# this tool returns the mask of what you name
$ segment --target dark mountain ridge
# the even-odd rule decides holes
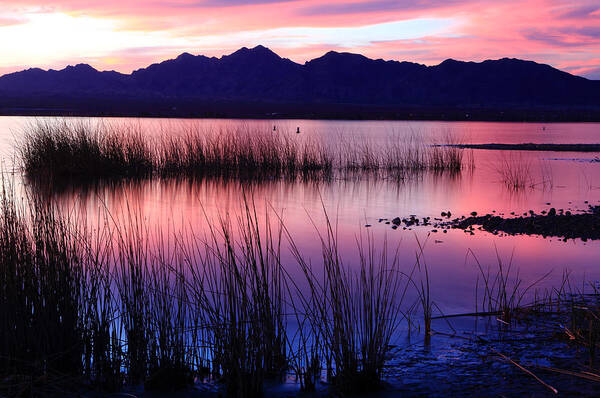
[[[377,117],[395,118],[431,114],[433,118],[441,118],[445,115],[478,114],[548,114],[564,112],[587,115],[583,119],[600,117],[600,82],[572,75],[543,64],[508,58],[478,62],[465,62],[449,59],[435,66],[427,66],[415,63],[369,59],[363,55],[331,51],[302,65],[280,56],[262,45],[251,49],[243,48],[220,58],[184,53],[175,58],[124,74],[112,71],[101,72],[88,65],[81,64],[60,70],[29,69],[0,77],[0,113],[42,113],[45,108],[48,113],[150,115],[173,116],[219,116],[219,111],[226,116],[357,117],[357,111]]]

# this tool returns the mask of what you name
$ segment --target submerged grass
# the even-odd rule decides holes
[[[531,169],[532,169],[532,165],[530,161],[526,160],[521,156],[516,156],[513,155],[509,156],[502,156],[500,163],[497,169],[497,173],[500,178],[502,183],[509,189],[517,191],[534,186],[534,180]]]
[[[193,176],[210,176],[263,179],[282,178],[306,178],[317,179],[330,178],[335,173],[374,173],[389,177],[404,178],[406,174],[425,171],[446,172],[457,172],[472,165],[459,148],[439,145],[427,145],[413,138],[407,139],[397,135],[384,144],[340,138],[339,142],[328,144],[313,135],[300,136],[282,131],[265,131],[243,127],[215,130],[192,126],[177,132],[162,131],[157,136],[134,125],[115,125],[85,121],[36,121],[25,127],[22,140],[18,145],[20,161],[24,171],[31,178],[38,179],[87,181],[100,178],[135,178]]]
[[[528,307],[534,304],[524,304],[523,299],[542,281],[549,276],[551,272],[547,273],[537,280],[527,286],[523,286],[522,281],[519,276],[519,270],[514,266],[513,261],[514,250],[507,262],[503,261],[496,247],[496,262],[497,267],[493,273],[491,266],[485,268],[472,250],[469,250],[467,255],[471,256],[480,272],[482,284],[483,294],[480,302],[476,300],[476,313],[480,312],[485,314],[498,315],[501,323],[508,325],[518,312],[522,311],[524,307]],[[479,277],[476,286],[476,291],[479,291]]]

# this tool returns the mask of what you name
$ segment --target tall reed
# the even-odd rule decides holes
[[[257,396],[262,394],[264,379],[281,377],[287,369],[287,355],[286,318],[284,314],[283,279],[280,249],[281,233],[273,229],[267,218],[263,227],[259,223],[255,207],[245,202],[244,213],[237,221],[237,230],[229,217],[221,217],[218,226],[210,226],[210,237],[198,246],[193,256],[188,256],[191,277],[190,288],[196,311],[204,320],[210,342],[213,375],[224,380],[228,396],[236,397]]]
[[[102,123],[98,124],[84,121],[38,121],[27,126],[23,132],[23,137],[18,149],[24,170],[30,177],[59,179],[69,178],[89,178],[130,177],[147,176],[151,174],[153,169],[153,157],[150,145],[143,138],[140,131],[132,127],[115,128]]]
[[[502,156],[499,166],[497,168],[497,172],[503,184],[508,188],[516,191],[531,187],[535,185],[532,173],[532,163],[520,155],[518,156],[512,155],[510,156]]]
[[[20,208],[15,203],[12,190],[3,189],[0,206],[0,317],[2,326],[0,330],[0,378],[13,381],[2,385],[8,389],[8,394],[39,394],[37,388],[44,389],[54,385],[66,386],[79,378],[83,371],[81,359],[84,355],[83,323],[82,310],[87,303],[82,295],[82,285],[84,277],[83,256],[77,242],[69,239],[70,233],[69,226],[54,215],[52,208],[40,201],[33,201],[31,209]],[[39,378],[51,380],[50,384],[38,385]]]
[[[298,289],[297,297],[310,325],[311,335],[320,346],[320,355],[324,360],[328,376],[340,391],[370,391],[379,387],[382,379],[385,360],[390,351],[390,342],[402,318],[400,306],[403,296],[401,292],[403,277],[399,269],[399,258],[396,253],[390,257],[385,241],[380,252],[376,249],[371,236],[367,236],[367,241],[357,240],[358,262],[356,271],[345,263],[339,250],[336,231],[327,217],[325,234],[319,234],[322,247],[323,268],[321,277],[291,240],[291,249],[304,275],[310,291],[306,296]],[[310,354],[304,353],[305,373],[316,371]]]
[[[21,164],[25,172],[31,179],[59,181],[71,180],[87,182],[91,179],[108,178],[120,179],[125,178],[194,176],[212,176],[249,179],[295,178],[328,179],[335,173],[373,173],[384,176],[402,177],[406,174],[425,171],[446,172],[457,172],[468,165],[460,148],[426,144],[415,139],[406,140],[399,136],[391,136],[385,144],[374,144],[368,140],[359,140],[343,137],[337,142],[328,142],[327,138],[309,135],[301,137],[284,131],[276,132],[239,127],[215,130],[190,127],[181,132],[162,131],[158,136],[141,130],[139,126],[64,120],[60,121],[39,121],[25,127],[18,149]]]
[[[126,384],[143,385],[149,390],[175,390],[207,377],[222,384],[228,397],[262,396],[265,381],[293,373],[300,377],[303,391],[315,388],[325,367],[337,391],[372,390],[380,387],[392,341],[403,318],[401,306],[409,282],[401,270],[399,251],[389,251],[385,240],[379,247],[371,234],[357,239],[357,256],[347,257],[339,250],[337,234],[328,218],[325,232],[320,235],[322,268],[314,269],[312,260],[299,249],[281,218],[272,219],[269,210],[261,218],[251,200],[245,200],[242,213],[235,219],[223,214],[216,222],[207,218],[206,236],[197,235],[194,231],[180,231],[169,236],[153,234],[135,210],[120,221],[106,213],[93,229],[86,220],[64,215],[54,203],[31,198],[31,207],[20,208],[10,191],[3,191],[0,212],[0,317],[0,370],[2,394],[11,395],[71,390],[79,394],[87,389],[118,391]],[[305,280],[294,279],[282,253],[288,247]]]
[[[496,254],[497,268],[495,273],[493,273],[491,267],[484,268],[482,264],[472,250],[468,250],[468,255],[471,255],[480,272],[483,283],[483,295],[481,299],[481,307],[475,309],[486,313],[499,315],[501,320],[506,324],[510,323],[515,313],[523,308],[523,300],[532,289],[543,280],[549,276],[549,272],[527,286],[522,286],[522,281],[519,276],[519,270],[514,267],[513,262],[514,250],[511,255],[507,264],[501,257],[496,247]],[[475,289],[479,290],[479,278]]]

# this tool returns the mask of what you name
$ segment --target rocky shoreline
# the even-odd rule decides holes
[[[451,219],[451,211],[441,213],[441,218],[424,217],[420,218],[414,215],[404,218],[397,217],[390,220],[382,218],[378,221],[390,225],[392,229],[411,229],[415,227],[433,227],[432,233],[441,232],[445,233],[450,229],[461,229],[473,236],[475,229],[486,231],[493,234],[524,235],[537,235],[545,237],[557,237],[565,240],[572,239],[580,239],[584,241],[600,239],[600,206],[588,205],[588,209],[575,213],[569,210],[551,208],[547,211],[545,210],[538,214],[531,210],[518,217],[513,211],[512,217],[505,217],[501,215],[492,214],[478,215],[475,211],[468,216]]]
[[[448,144],[443,146],[465,149],[476,149],[499,150],[511,150],[534,151],[570,152],[600,152],[600,144],[542,144],[528,143],[512,144],[490,143],[484,144]]]
[[[544,214],[536,214],[532,212],[527,216],[522,216],[511,218],[506,218],[489,214],[482,216],[473,216],[462,219],[455,219],[448,223],[451,227],[465,230],[470,229],[474,226],[481,226],[483,230],[493,233],[501,232],[512,235],[522,234],[531,235],[540,235],[544,237],[558,237],[566,239],[600,240],[600,206],[590,206],[586,211],[580,214],[573,214],[569,211],[557,211],[553,208]]]

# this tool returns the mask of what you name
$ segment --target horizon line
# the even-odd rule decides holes
[[[361,56],[369,60],[376,61],[405,63],[410,63],[427,67],[436,67],[446,62],[450,61],[479,64],[492,61],[509,60],[515,60],[525,62],[531,62],[540,65],[545,65],[565,73],[591,81],[600,81],[600,79],[592,79],[566,71],[548,63],[543,63],[528,59],[509,57],[490,58],[481,61],[465,60],[453,58],[447,58],[436,64],[429,65],[413,61],[392,59],[376,58],[371,58],[363,54],[357,52],[329,50],[324,53],[320,56],[306,61],[303,64],[286,57],[282,57],[270,48],[261,44],[258,44],[253,47],[249,47],[243,46],[236,50],[228,54],[224,54],[219,57],[215,56],[206,56],[200,53],[195,54],[185,50],[173,58],[168,58],[156,61],[145,66],[131,71],[130,73],[120,71],[113,69],[99,69],[92,65],[92,63],[82,62],[75,64],[68,64],[60,69],[38,67],[34,66],[27,67],[0,75],[0,78],[15,74],[33,70],[40,70],[46,72],[54,71],[58,72],[81,66],[88,66],[98,72],[118,73],[122,75],[130,76],[137,71],[145,69],[151,66],[178,59],[182,56],[187,55],[194,57],[205,57],[209,59],[221,60],[243,50],[253,51],[259,49],[264,49],[276,55],[283,60],[287,60],[299,66],[303,66],[313,61],[332,53],[337,54],[345,54]]]

